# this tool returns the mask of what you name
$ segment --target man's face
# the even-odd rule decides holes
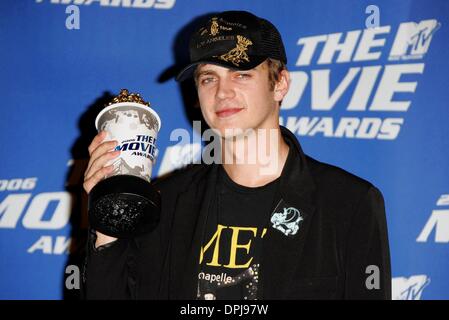
[[[239,129],[244,130],[248,129],[271,128],[277,128],[278,124],[279,111],[278,104],[282,97],[270,88],[268,77],[268,70],[267,63],[265,62],[250,70],[246,71],[234,70],[227,68],[210,64],[199,65],[197,72],[197,87],[200,105],[203,116],[210,127],[219,131],[222,136],[235,136],[224,131],[227,129]]]

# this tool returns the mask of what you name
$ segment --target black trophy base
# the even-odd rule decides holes
[[[91,227],[95,230],[107,235],[118,238],[128,238],[150,232],[158,224],[160,215],[160,195],[149,182],[137,177],[130,175],[118,175],[110,177],[99,182],[89,193],[88,208],[89,222]]]

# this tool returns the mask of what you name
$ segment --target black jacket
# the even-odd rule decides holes
[[[270,228],[264,238],[261,259],[260,276],[261,282],[260,299],[391,299],[391,277],[389,248],[383,196],[372,184],[339,168],[316,161],[304,154],[295,136],[288,129],[281,127],[283,137],[295,154],[292,161],[287,161],[284,167],[275,199],[282,200],[299,210],[305,215],[300,229],[296,237],[286,237],[283,233]],[[98,250],[93,249],[93,236],[89,243],[84,276],[85,298],[92,299],[196,299],[200,248],[208,210],[215,188],[218,165],[195,164],[155,183],[161,194],[162,200],[161,221],[155,230],[149,234],[131,239],[120,239]],[[367,289],[366,283],[375,283],[370,265],[378,266],[380,288]]]

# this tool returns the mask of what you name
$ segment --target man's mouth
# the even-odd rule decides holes
[[[225,108],[227,109],[220,110],[216,112],[216,115],[220,118],[226,118],[231,116],[243,110],[243,108]]]

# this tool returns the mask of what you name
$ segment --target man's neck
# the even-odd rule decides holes
[[[223,167],[230,178],[235,182],[241,185],[249,187],[255,187],[262,186],[280,177],[288,155],[289,147],[284,140],[279,127],[275,129],[257,130],[251,134],[241,137],[232,139],[222,139],[222,153]]]

